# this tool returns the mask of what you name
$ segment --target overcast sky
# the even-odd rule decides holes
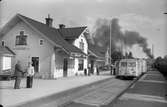
[[[167,12],[167,0],[3,0],[0,6],[1,12],[0,17],[2,22],[0,26],[1,27],[5,24],[17,13],[30,17],[36,20],[44,22],[48,14],[53,18],[55,28],[59,24],[64,23],[67,27],[76,26],[81,26],[86,25],[91,31],[95,22],[98,18],[105,18],[110,19],[115,18],[119,18],[119,20],[122,30],[133,30],[138,32],[144,37],[148,39],[150,49],[153,43],[154,45],[154,52],[155,56],[164,56],[167,52],[166,42],[167,40],[167,15],[162,13]],[[144,56],[141,49],[134,45],[133,52],[135,55],[140,57]]]

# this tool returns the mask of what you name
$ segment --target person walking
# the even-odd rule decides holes
[[[24,72],[23,71],[21,67],[20,61],[17,61],[16,65],[15,66],[15,74],[14,72],[15,80],[14,89],[20,89],[21,78],[22,78]]]
[[[32,88],[33,80],[34,72],[34,68],[29,61],[27,71],[27,86],[25,87],[30,88]]]

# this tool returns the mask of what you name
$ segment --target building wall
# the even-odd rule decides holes
[[[13,27],[10,31],[1,38],[0,39],[0,40],[4,40],[6,45],[7,46],[13,51],[16,53],[15,60],[15,64],[17,60],[20,60],[22,64],[23,69],[25,70],[29,60],[30,61],[31,61],[31,57],[39,57],[39,73],[35,73],[36,77],[48,78],[50,76],[51,72],[51,61],[52,55],[54,51],[53,45],[40,35],[23,22],[19,22],[18,24]],[[19,35],[20,31],[24,31],[25,35],[27,35],[27,46],[16,46],[15,44],[16,36]],[[39,40],[42,39],[44,40],[44,44],[42,45],[43,46],[39,45]]]
[[[64,62],[64,58],[66,58],[68,57],[64,57],[66,56],[59,53],[55,52],[56,53],[52,56],[54,56],[53,61],[54,64],[52,65],[55,65],[53,69],[54,78],[58,78],[63,77],[63,70]],[[68,62],[67,76],[69,77],[70,76],[75,76],[75,72],[76,74],[75,69],[75,59],[71,58],[68,58]]]
[[[55,64],[54,69],[54,78],[64,77],[63,76],[63,60],[64,60],[63,56],[59,55],[59,53],[55,52],[54,56],[55,56],[54,64],[55,62],[54,66]]]
[[[68,59],[68,76],[75,76],[76,72],[75,71],[75,59]]]
[[[83,32],[73,43],[73,45],[79,48],[81,47],[79,47],[80,45],[81,39],[82,39],[84,44],[84,48],[83,52],[86,54],[88,54],[88,44],[86,39],[84,35],[83,36]],[[75,72],[79,74],[83,74],[84,72],[84,70],[80,71],[78,71],[78,64],[79,60],[78,62],[79,58],[75,58]],[[84,58],[84,69],[87,69],[88,67],[88,57]]]

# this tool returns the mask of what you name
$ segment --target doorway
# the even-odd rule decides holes
[[[92,75],[94,72],[94,60],[91,60],[90,64],[91,62],[91,69],[90,67],[91,71]]]
[[[67,77],[68,64],[68,59],[66,58],[64,58],[63,71],[63,77]]]
[[[32,57],[32,66],[34,67],[34,71],[37,72],[39,72],[39,57]]]

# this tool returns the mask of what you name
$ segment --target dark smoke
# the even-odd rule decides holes
[[[138,32],[132,31],[125,31],[124,36],[124,41],[127,46],[131,47],[136,44],[141,47],[142,47],[143,52],[146,53],[147,56],[151,58],[152,58],[151,49],[148,48],[147,39],[141,36],[140,35]]]
[[[93,36],[94,42],[95,44],[100,46],[103,47],[107,48],[109,47],[110,35],[110,27],[111,29],[111,51],[116,51],[118,47],[116,45],[117,42],[119,41],[123,43],[128,47],[132,47],[132,46],[137,44],[137,45],[141,47],[143,51],[148,57],[152,58],[151,50],[148,48],[147,39],[141,36],[138,32],[132,31],[127,31],[123,32],[122,33],[121,28],[118,22],[120,21],[116,18],[115,18],[110,21],[106,19],[98,19],[95,24],[95,31],[93,32]]]

